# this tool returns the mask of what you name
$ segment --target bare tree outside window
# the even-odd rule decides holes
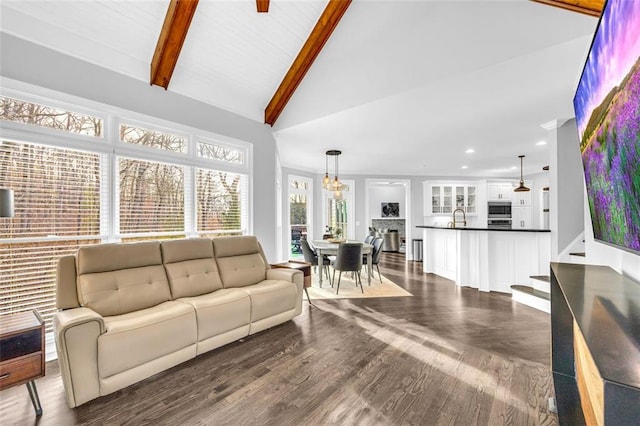
[[[124,142],[143,146],[161,149],[179,153],[187,153],[187,138],[169,133],[163,132],[122,124],[120,127],[120,140]]]
[[[102,137],[103,127],[103,120],[100,118],[50,107],[6,97],[0,97],[0,119],[13,122],[22,123],[84,135],[98,137]]]
[[[197,212],[197,228],[199,232],[223,231],[226,236],[231,230],[233,234],[241,233],[243,226],[242,221],[243,201],[243,195],[246,195],[247,180],[245,175],[202,169],[197,169],[196,180]]]
[[[119,159],[120,229],[120,234],[153,232],[155,233],[184,231],[184,172],[183,167],[156,162],[128,159]]]
[[[237,149],[227,147],[205,142],[198,142],[198,156],[202,158],[217,160],[234,164],[244,164],[244,153]]]

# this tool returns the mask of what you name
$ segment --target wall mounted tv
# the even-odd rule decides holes
[[[608,0],[603,10],[574,99],[574,105],[580,141],[580,148],[595,239],[640,254],[640,1],[620,0]]]

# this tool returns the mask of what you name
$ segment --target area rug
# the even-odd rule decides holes
[[[413,296],[408,292],[384,276],[382,276],[382,282],[379,281],[377,271],[374,279],[371,280],[371,286],[367,282],[366,274],[362,272],[362,280],[364,291],[364,295],[359,286],[356,287],[354,279],[350,277],[351,273],[343,273],[340,283],[339,295],[335,295],[338,278],[338,273],[336,273],[334,286],[332,289],[330,281],[323,278],[323,288],[320,288],[318,280],[318,273],[312,272],[312,285],[308,290],[311,300],[318,299],[364,298],[397,297]]]

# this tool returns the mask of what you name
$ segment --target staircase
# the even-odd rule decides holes
[[[512,295],[512,300],[550,314],[550,277],[545,275],[534,275],[530,277],[532,286],[520,285],[511,285]]]

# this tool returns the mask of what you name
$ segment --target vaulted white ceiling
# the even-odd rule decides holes
[[[548,148],[534,145],[548,136],[541,123],[573,117],[572,97],[598,19],[524,0],[498,1],[378,1],[354,0],[273,128],[283,165],[324,173],[324,151],[341,148],[340,168],[342,173],[397,175],[517,176],[511,167],[519,165],[517,155],[525,153],[525,173],[534,173],[548,162]],[[168,89],[262,122],[266,105],[325,7],[326,1],[272,1],[268,15],[256,13],[254,0],[220,1],[201,0]],[[1,1],[1,30],[144,81],[149,82],[149,66],[169,1]],[[466,148],[474,148],[475,154],[464,154]]]

